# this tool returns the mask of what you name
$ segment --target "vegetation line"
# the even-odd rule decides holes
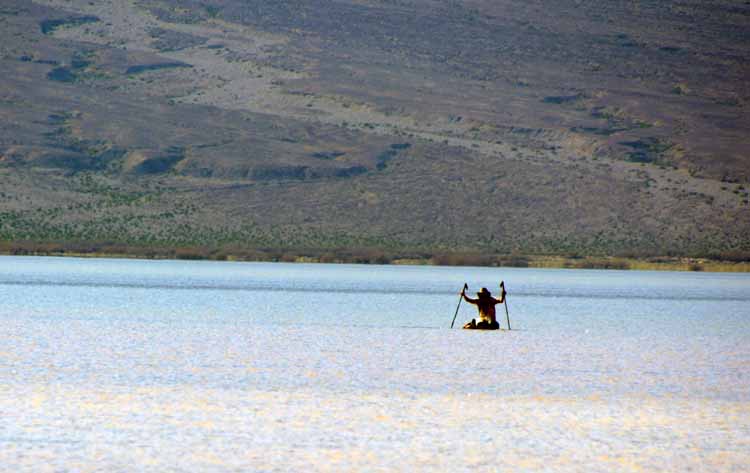
[[[435,253],[422,251],[404,252],[385,251],[377,249],[339,249],[335,250],[219,247],[173,247],[135,246],[119,244],[66,243],[24,242],[0,242],[0,255],[91,257],[197,260],[263,262],[329,263],[356,264],[394,264],[458,266],[547,268],[630,270],[695,271],[718,272],[750,272],[750,254],[727,254],[720,258],[666,257],[643,257],[587,256],[515,255],[468,253]]]

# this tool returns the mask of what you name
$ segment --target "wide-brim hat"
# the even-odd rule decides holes
[[[477,296],[482,297],[489,296],[490,294],[490,293],[486,287],[482,287],[478,293],[477,291]]]

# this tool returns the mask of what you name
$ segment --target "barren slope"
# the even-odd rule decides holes
[[[504,253],[689,254],[749,250],[750,118],[748,114],[750,63],[749,5],[734,2],[654,1],[629,2],[427,1],[160,1],[8,0],[0,8],[0,62],[5,72],[0,79],[0,240],[107,241],[138,245],[422,249],[433,251],[479,250]]]

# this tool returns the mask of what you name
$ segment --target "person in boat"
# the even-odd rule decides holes
[[[465,292],[465,288],[462,290],[461,295],[465,301],[477,307],[479,315],[479,321],[473,319],[468,323],[464,325],[463,329],[499,329],[499,325],[496,319],[495,305],[504,303],[506,294],[504,287],[500,299],[494,298],[484,286],[477,294],[477,298],[475,299],[468,297]]]

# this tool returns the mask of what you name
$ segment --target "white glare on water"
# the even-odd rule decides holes
[[[741,274],[666,273],[513,269],[307,265],[0,257],[0,463],[5,471],[543,471],[689,471],[741,471],[750,461],[750,276]],[[491,333],[448,330],[464,281],[474,293],[483,285],[496,293],[501,279],[506,281],[512,331]],[[457,326],[475,316],[470,306],[461,304]],[[505,324],[505,309],[498,307],[499,320]]]

